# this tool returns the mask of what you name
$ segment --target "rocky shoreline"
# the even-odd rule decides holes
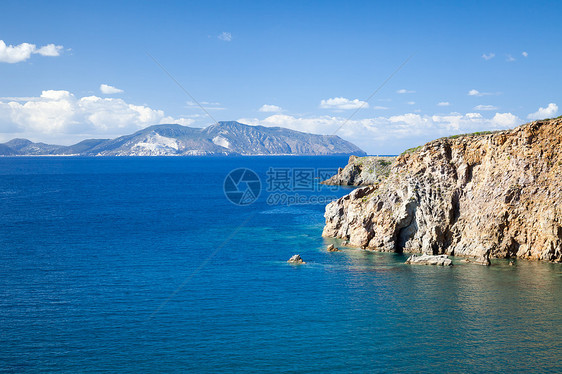
[[[364,158],[351,157],[349,164],[325,184],[366,185],[327,205],[325,214],[326,224],[322,236],[342,238],[352,246],[375,250],[472,257],[517,258],[557,262],[562,262],[562,157],[560,153],[562,140],[562,118],[530,122],[515,129],[493,133],[483,133],[438,139],[416,149],[408,151],[391,161],[387,172],[369,172],[369,168],[361,167],[357,161]]]

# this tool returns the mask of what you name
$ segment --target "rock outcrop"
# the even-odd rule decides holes
[[[481,258],[488,256],[494,258],[518,258],[562,262],[562,118],[552,120],[536,121],[511,130],[487,134],[478,134],[439,139],[399,156],[392,165],[388,177],[379,183],[358,189],[326,206],[324,236],[343,238],[353,246],[386,251],[457,255]]]
[[[335,247],[334,244],[329,244],[327,247],[327,251],[330,252],[338,252],[339,250],[339,248]]]
[[[326,180],[320,183],[327,185],[338,185],[361,186],[368,185],[380,182],[386,178],[390,171],[390,166],[396,158],[394,157],[366,156],[364,157],[350,156],[348,164],[344,168],[340,168],[337,174]]]
[[[447,266],[453,266],[452,261],[445,255],[431,255],[423,254],[421,255],[412,255],[406,260],[406,264],[419,265],[426,265]]]
[[[287,262],[291,264],[306,264],[306,262],[302,259],[300,255],[296,254],[297,255],[293,255]]]

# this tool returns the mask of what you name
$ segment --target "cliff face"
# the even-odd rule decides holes
[[[375,184],[387,178],[390,171],[390,166],[396,157],[389,157],[367,156],[364,157],[350,156],[348,164],[344,168],[340,168],[337,174],[326,180],[320,183],[327,185],[337,185],[360,186]]]
[[[400,155],[392,165],[388,178],[377,184],[357,189],[326,207],[324,236],[343,238],[358,247],[388,251],[471,256],[481,256],[487,253],[492,257],[504,258],[511,257],[562,262],[562,154],[562,119],[531,122],[513,130],[484,135],[464,136],[453,139],[440,139],[429,143],[414,152]]]

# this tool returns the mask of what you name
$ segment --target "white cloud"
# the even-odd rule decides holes
[[[283,109],[279,106],[275,105],[263,104],[259,109],[260,112],[281,112],[282,110]]]
[[[367,102],[356,99],[350,100],[346,98],[340,97],[330,98],[326,100],[321,100],[320,108],[329,109],[335,109],[342,110],[363,108],[367,108],[370,106]]]
[[[481,56],[485,61],[486,59],[486,61],[491,59],[495,57],[495,54],[494,53],[490,53],[488,54],[484,54]]]
[[[217,36],[218,39],[223,41],[230,42],[232,39],[232,34],[229,32],[223,32]]]
[[[61,46],[57,46],[53,44],[49,44],[38,49],[35,44],[26,43],[22,43],[18,45],[8,45],[2,40],[0,40],[0,62],[11,63],[16,63],[24,61],[30,58],[32,54],[39,54],[43,56],[60,56],[60,51],[64,48]]]
[[[386,110],[390,108],[383,106],[382,106],[376,106],[372,109],[379,110]]]
[[[485,111],[493,110],[497,110],[498,108],[498,107],[491,105],[478,105],[474,107],[474,110]]]
[[[60,55],[60,52],[63,48],[63,46],[58,46],[53,44],[49,44],[47,45],[42,47],[36,50],[34,53],[39,54],[43,56],[56,57]]]
[[[529,119],[540,119],[549,118],[553,116],[558,112],[558,108],[557,104],[553,103],[549,103],[547,107],[546,108],[540,107],[536,112],[532,113],[531,113],[526,117]]]
[[[352,142],[371,154],[394,154],[402,152],[404,149],[419,145],[434,139],[455,134],[487,130],[496,130],[514,127],[522,122],[518,117],[510,113],[497,113],[491,118],[487,118],[478,113],[451,113],[447,115],[425,115],[414,113],[408,113],[400,115],[385,117],[381,116],[377,117],[347,121],[347,117],[333,116],[307,117],[299,117],[283,114],[272,115],[262,120],[254,118],[245,118],[239,119],[240,122],[254,125],[275,126],[281,126],[300,131],[329,135],[336,134]]]
[[[524,51],[522,52],[522,56],[527,57],[528,57],[528,52]]]
[[[101,84],[100,87],[100,91],[104,94],[115,94],[124,92],[123,90],[110,85],[105,84]]]
[[[130,104],[121,99],[92,96],[78,98],[68,91],[58,90],[45,90],[39,97],[27,98],[23,100],[0,101],[0,133],[12,133],[25,134],[34,137],[43,135],[60,138],[66,135],[97,136],[114,136],[132,132],[151,125],[161,123],[170,123],[191,124],[195,120],[183,118],[174,118],[165,115],[163,111],[140,105]]]
[[[517,60],[510,54],[507,54],[506,57],[506,61],[508,62],[512,62]]]
[[[507,128],[515,126],[521,122],[521,120],[516,116],[510,113],[496,113],[493,118],[492,121],[497,127],[503,128]]]
[[[439,106],[449,106],[452,105],[448,102],[440,102],[436,105]]]
[[[414,105],[417,103],[414,101],[410,101],[406,103],[409,105]]]
[[[484,96],[497,95],[500,93],[483,92],[479,92],[479,91],[475,89],[471,89],[468,93],[469,96]]]
[[[400,89],[396,91],[399,94],[408,94],[415,93],[415,91],[411,90],[404,89]]]

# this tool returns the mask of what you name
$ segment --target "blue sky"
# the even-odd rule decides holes
[[[0,21],[0,142],[16,137],[67,145],[87,137],[105,138],[125,134],[153,124],[174,122],[203,128],[213,121],[174,83],[148,55],[154,56],[217,120],[239,120],[249,124],[276,125],[314,133],[332,134],[345,123],[337,133],[373,154],[393,154],[441,136],[488,129],[510,128],[533,119],[560,115],[562,35],[559,25],[562,3],[554,1],[389,2],[361,1],[207,1],[187,2],[155,1],[59,2],[3,1]],[[369,102],[364,102],[410,55],[411,59]]]

